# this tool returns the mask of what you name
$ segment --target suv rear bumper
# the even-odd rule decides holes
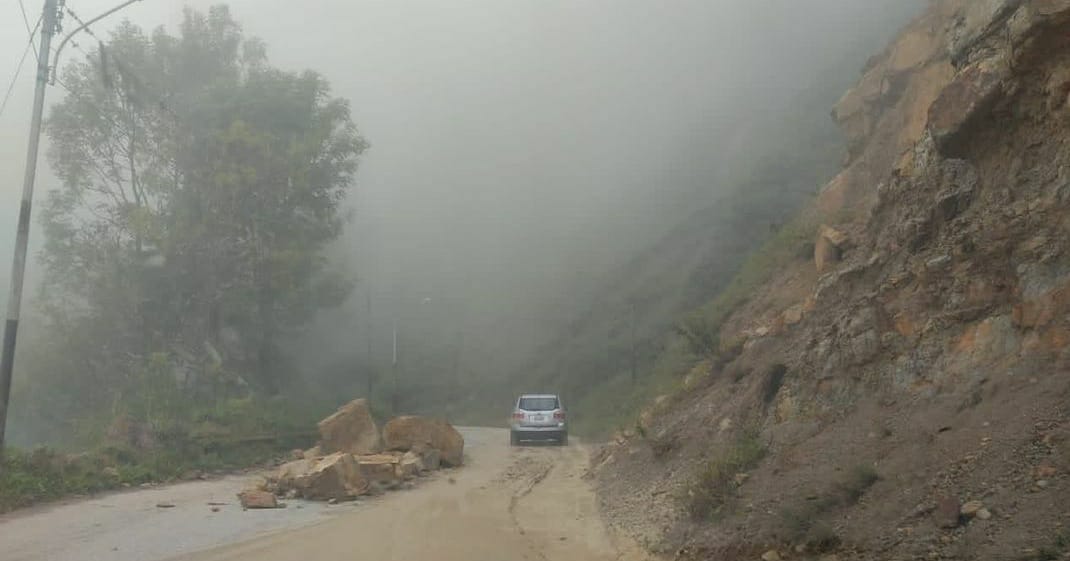
[[[537,427],[523,426],[514,426],[510,428],[512,433],[518,440],[559,440],[563,438],[567,435],[567,426],[561,426]]]

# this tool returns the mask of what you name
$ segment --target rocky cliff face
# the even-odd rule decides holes
[[[688,559],[756,559],[775,549],[780,557],[862,559],[1052,559],[1070,552],[1070,516],[1062,505],[1070,496],[1070,248],[1070,0],[937,0],[867,67],[861,80],[837,105],[833,113],[850,145],[844,171],[825,188],[808,212],[821,222],[814,260],[783,264],[783,273],[756,293],[721,329],[726,359],[705,363],[687,378],[682,391],[644,413],[638,435],[623,436],[597,456],[595,471],[605,512],[620,528],[662,552]]]

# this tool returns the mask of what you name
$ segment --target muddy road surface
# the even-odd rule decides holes
[[[542,446],[510,448],[506,431],[495,429],[465,429],[467,465],[462,469],[442,471],[419,481],[415,488],[336,506],[291,501],[287,509],[242,512],[233,496],[248,481],[236,478],[130,492],[19,513],[0,519],[0,547],[5,561],[309,561],[345,559],[367,559],[379,561],[544,561],[637,561],[643,559],[637,550],[610,536],[600,518],[592,490],[582,477],[587,467],[588,451],[579,441],[567,447]],[[208,503],[226,502],[213,511]],[[159,503],[175,506],[158,508]]]

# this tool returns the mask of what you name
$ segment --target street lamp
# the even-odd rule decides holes
[[[392,341],[392,377],[393,383],[391,403],[393,415],[397,415],[399,408],[398,377],[398,352],[399,348],[398,341],[398,325],[397,312],[395,311],[393,320]],[[420,306],[428,304],[432,302],[431,297],[426,297],[421,301]]]

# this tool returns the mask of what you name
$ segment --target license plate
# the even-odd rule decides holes
[[[539,415],[537,415],[532,417],[532,421],[535,422],[541,422],[545,421],[545,416]]]

